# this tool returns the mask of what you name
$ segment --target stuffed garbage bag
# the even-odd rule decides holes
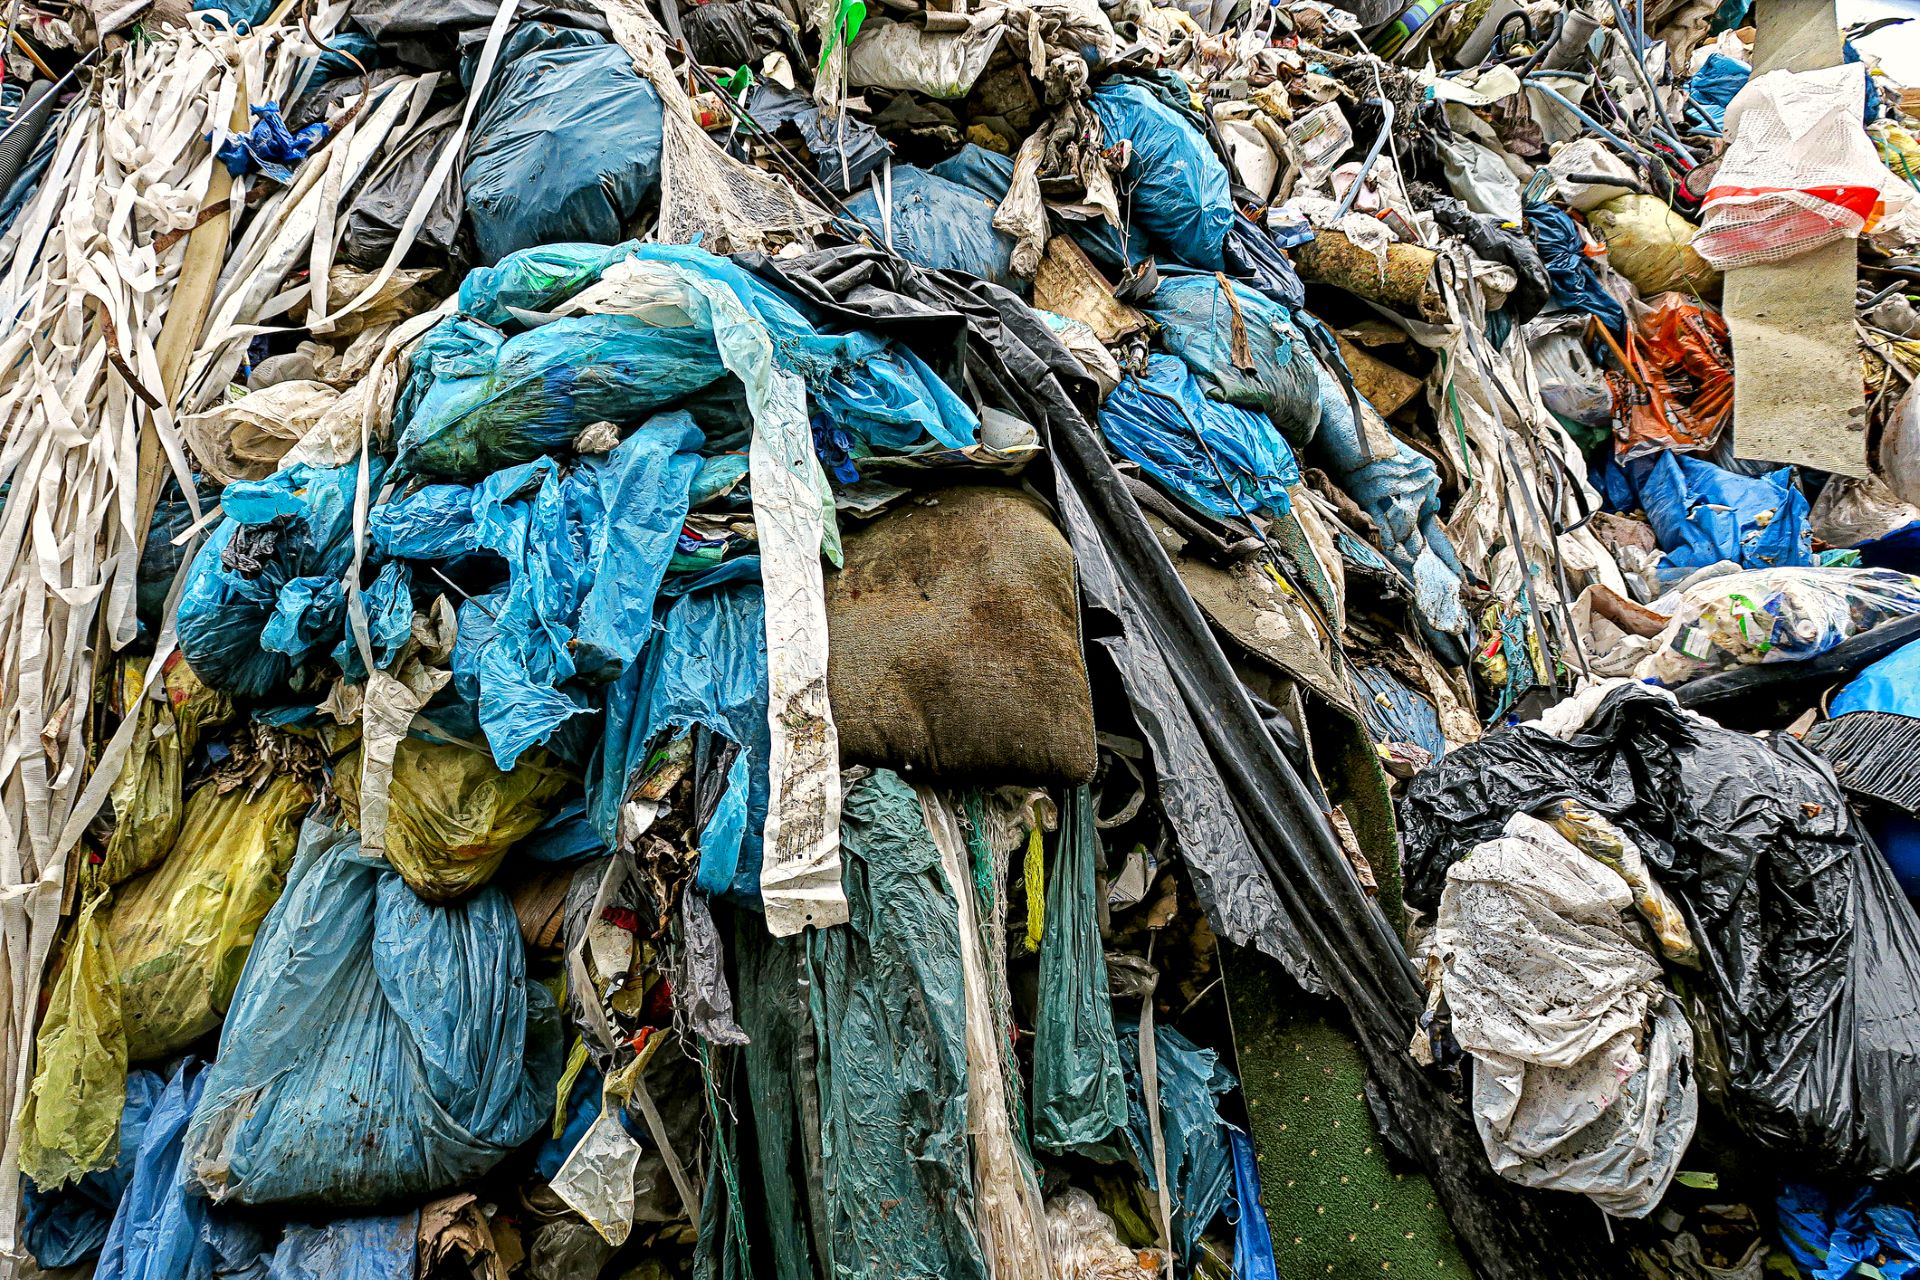
[[[561,1068],[558,1018],[550,995],[526,978],[524,950],[511,904],[491,885],[458,905],[438,906],[421,901],[390,866],[362,854],[355,833],[310,818],[286,891],[261,932],[228,1016],[219,1054],[186,1138],[186,1178],[215,1201],[324,1203],[335,1210],[373,1206],[466,1184],[537,1133],[550,1118]]]

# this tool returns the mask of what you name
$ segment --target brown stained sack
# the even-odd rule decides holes
[[[845,538],[844,569],[827,577],[826,608],[829,631],[829,694],[843,761],[892,768],[911,781],[950,780],[1079,784],[1094,776],[1095,744],[1091,694],[1081,649],[1074,563],[1070,546],[1038,502],[1014,489],[960,486],[920,495]]]

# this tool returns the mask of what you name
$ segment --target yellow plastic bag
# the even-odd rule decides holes
[[[32,1086],[19,1119],[20,1167],[42,1190],[52,1190],[89,1172],[111,1167],[118,1158],[118,1128],[124,1101],[128,1060],[114,960],[100,915],[104,894],[87,902],[69,933],[63,961],[36,1039],[36,1068]]]
[[[1656,197],[1637,193],[1615,196],[1587,212],[1588,225],[1606,244],[1608,262],[1646,298],[1670,291],[1707,298],[1717,298],[1722,276],[1690,246],[1698,228]]]
[[[511,845],[533,831],[548,816],[549,804],[566,785],[566,777],[543,751],[528,752],[510,773],[499,770],[490,755],[464,746],[407,737],[398,746],[390,789],[385,856],[419,896],[430,901],[451,901],[473,891],[491,879]],[[356,749],[336,770],[334,782],[348,824],[359,826],[360,753]]]
[[[139,698],[148,665],[145,659],[130,659],[121,665],[122,701],[139,719],[131,747],[108,796],[116,821],[103,849],[101,883],[116,885],[153,867],[173,846],[184,813],[184,770],[205,729],[226,720],[233,712],[230,698],[205,686],[177,652],[168,662],[158,685],[166,700]]]
[[[283,889],[303,818],[315,798],[311,785],[296,776],[284,775],[272,779],[256,798],[242,787],[223,794],[209,784],[190,796],[176,844],[161,866],[122,887],[109,920],[108,934],[120,972],[121,1003],[128,1052],[134,1062],[167,1056],[218,1026],[230,1002],[257,929]]]

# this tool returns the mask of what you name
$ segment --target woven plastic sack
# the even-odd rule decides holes
[[[310,786],[291,774],[274,777],[257,797],[240,788],[222,794],[213,784],[203,786],[189,798],[178,841],[162,865],[119,890],[108,922],[108,935],[119,970],[120,998],[129,1056],[135,1062],[174,1054],[218,1026],[237,985],[257,929],[280,894],[295,848],[301,820],[314,797]]]
[[[393,761],[384,855],[419,896],[430,901],[448,901],[465,896],[491,879],[511,846],[539,826],[547,815],[550,801],[565,787],[566,777],[536,750],[523,757],[510,773],[497,768],[491,755],[467,746],[408,737],[400,742]],[[346,823],[358,827],[361,762],[357,751],[336,769],[334,779]]]
[[[1862,234],[1912,203],[1914,192],[1888,170],[1862,125],[1865,83],[1858,66],[1844,65],[1804,72],[1774,71],[1752,79],[1727,108],[1728,149],[1702,204],[1702,224],[1693,246],[1707,262],[1723,270],[1786,260],[1828,244]]]

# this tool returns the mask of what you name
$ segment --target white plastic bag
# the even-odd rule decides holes
[[[1887,169],[1863,126],[1865,75],[1857,63],[1804,72],[1774,71],[1750,80],[1726,110],[1728,149],[1702,205],[1702,225],[1692,247],[1713,266],[1723,269],[1783,261],[1836,241],[1858,236],[1911,205],[1914,192]]]

